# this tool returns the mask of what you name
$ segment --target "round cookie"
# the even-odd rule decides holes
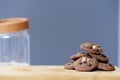
[[[76,62],[75,60],[74,65],[75,70],[85,72],[91,71],[96,68],[98,63],[96,59],[97,58],[84,57],[79,58]]]
[[[74,62],[69,62],[63,66],[65,67],[63,68],[73,70],[75,69],[73,63]]]
[[[80,52],[76,53],[76,54],[71,56],[70,58],[71,60],[75,60],[79,59],[79,58],[84,56],[88,56],[89,55],[83,52]]]
[[[91,42],[88,42],[81,44],[80,48],[85,51],[89,53],[92,53],[101,54],[101,53],[103,50],[101,46],[97,44]]]
[[[97,68],[104,71],[114,71],[115,70],[114,66],[108,63],[105,63],[99,62]]]
[[[107,63],[109,60],[104,54],[96,55],[98,54],[92,54],[88,53],[90,56],[96,58],[98,61]]]

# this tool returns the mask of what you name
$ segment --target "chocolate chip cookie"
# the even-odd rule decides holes
[[[88,56],[88,54],[83,52],[80,52],[76,53],[76,54],[71,56],[70,58],[71,60],[75,60],[79,59],[79,58],[84,56]]]
[[[111,71],[115,70],[114,66],[109,63],[105,63],[99,62],[97,68],[104,71]]]
[[[81,44],[80,48],[85,51],[83,52],[79,52],[74,55],[73,55],[70,57],[71,61],[71,62],[64,65],[64,68],[67,69],[74,70],[82,72],[88,72],[96,70],[108,71],[112,71],[115,70],[115,67],[109,63],[109,58],[105,55],[103,54],[103,50],[101,46],[95,43],[87,42],[82,44]]]
[[[85,51],[89,53],[92,53],[101,54],[101,53],[103,50],[101,46],[95,43],[90,42],[86,42],[86,43],[81,44],[80,48]]]
[[[73,70],[75,69],[73,63],[74,62],[68,62],[68,63],[64,65],[65,70],[66,69]]]
[[[96,54],[92,54],[88,53],[90,56],[96,58],[98,61],[107,63],[109,60],[104,54],[98,54],[100,55]]]
[[[96,58],[84,57],[79,58],[76,62],[75,60],[74,65],[75,70],[85,72],[91,71],[97,67],[98,61],[97,62]]]

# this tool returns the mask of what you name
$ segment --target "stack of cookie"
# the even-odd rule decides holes
[[[99,45],[95,43],[87,42],[82,44],[81,43],[80,49],[84,50],[86,52],[79,52],[74,55],[73,55],[70,57],[71,61],[64,65],[64,68],[67,69],[80,71],[87,72],[95,70],[110,71],[111,71],[115,70],[114,66],[107,62],[109,62],[109,59],[102,53],[103,51],[102,47]]]

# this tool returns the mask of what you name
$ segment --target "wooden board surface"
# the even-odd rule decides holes
[[[24,67],[22,66],[18,67],[12,66],[1,66],[0,69],[0,80],[120,80],[120,69],[116,67],[116,70],[114,71],[102,71],[86,72],[78,72],[74,70],[68,70],[63,68],[65,67],[61,66],[28,66]]]

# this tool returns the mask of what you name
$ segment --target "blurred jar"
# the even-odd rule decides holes
[[[29,27],[29,24],[28,19],[24,18],[10,18],[6,19],[1,19],[0,22],[0,65],[29,65],[30,63],[30,42],[29,33],[28,35],[27,31]]]

